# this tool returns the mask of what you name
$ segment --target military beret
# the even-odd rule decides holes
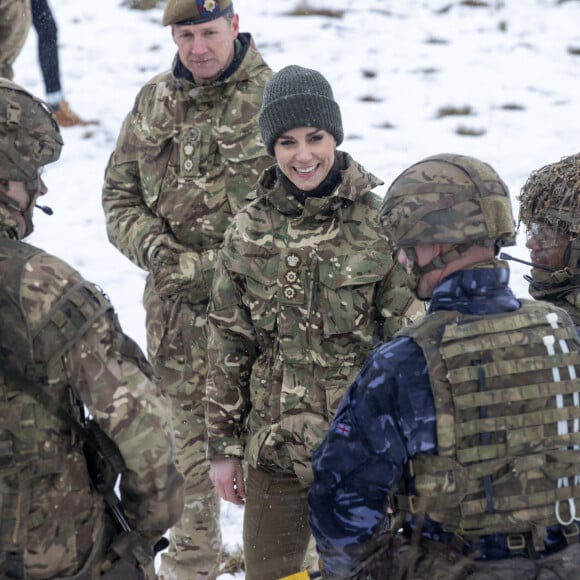
[[[197,24],[207,22],[229,14],[233,12],[233,7],[232,0],[168,0],[165,9],[162,22],[164,26],[175,24]]]

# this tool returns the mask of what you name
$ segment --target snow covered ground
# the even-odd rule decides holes
[[[580,149],[580,27],[580,2],[576,0],[368,0],[364,3],[345,0],[234,0],[243,31],[251,32],[266,60],[276,70],[291,63],[318,69],[330,80],[342,110],[345,133],[343,149],[386,182],[379,193],[407,166],[434,153],[447,152],[474,155],[492,164],[510,187],[517,216],[516,196],[530,171]],[[163,6],[146,11],[128,10],[120,0],[50,0],[59,28],[60,55],[64,90],[73,109],[83,116],[100,120],[100,126],[63,129],[65,145],[60,162],[48,167],[43,176],[50,190],[43,202],[55,209],[52,217],[36,214],[36,231],[29,241],[67,260],[86,277],[104,287],[116,307],[125,330],[145,348],[144,314],[141,299],[145,275],[108,243],[100,201],[103,172],[121,124],[143,82],[169,66],[175,51],[169,30],[160,25]],[[15,81],[43,97],[44,93],[36,53],[36,36],[33,30],[15,67]],[[225,542],[232,547],[241,542],[241,509],[225,504],[222,517]],[[513,263],[512,285],[517,295],[527,296],[527,288],[522,278],[528,267]],[[527,258],[521,233],[513,255]],[[311,12],[304,16],[291,15],[298,8]]]

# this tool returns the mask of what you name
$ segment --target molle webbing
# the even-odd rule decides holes
[[[101,291],[93,284],[83,280],[70,289],[49,312],[32,335],[33,349],[36,359],[47,366],[59,360],[75,341],[79,339],[102,314],[112,309],[112,305]]]
[[[420,455],[409,461],[410,475],[414,476],[417,495],[412,497],[397,496],[399,507],[415,513],[425,513],[430,519],[441,522],[447,529],[465,535],[532,532],[535,539],[544,535],[546,526],[558,523],[554,514],[555,502],[561,500],[565,519],[569,518],[567,499],[580,495],[580,486],[573,477],[580,474],[580,453],[571,447],[580,444],[580,433],[576,432],[580,415],[580,408],[574,404],[574,393],[580,391],[580,348],[574,326],[559,313],[557,330],[551,327],[545,316],[555,308],[544,304],[525,301],[520,310],[512,313],[479,317],[444,311],[432,313],[417,325],[404,329],[401,333],[412,337],[422,348],[428,363],[437,416],[438,456]],[[554,338],[555,352],[550,355],[542,339],[550,335]],[[557,485],[562,478],[568,478],[566,487]],[[561,394],[561,404],[556,403]]]

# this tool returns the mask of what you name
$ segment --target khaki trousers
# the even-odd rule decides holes
[[[248,466],[246,482],[246,499],[244,512],[243,539],[246,570],[246,580],[275,580],[299,571],[303,568],[311,535],[308,523],[307,488],[303,486],[295,475],[260,468],[256,469]]]

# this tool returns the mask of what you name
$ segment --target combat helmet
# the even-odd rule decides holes
[[[558,232],[569,234],[573,237],[577,237],[580,232],[580,153],[562,158],[560,161],[545,166],[531,173],[521,190],[518,200],[520,204],[518,222],[523,224],[528,228],[532,222],[541,222],[553,226]]]
[[[35,180],[41,167],[59,159],[63,142],[59,127],[52,115],[48,105],[15,83],[0,77],[0,179],[27,182]]]
[[[60,155],[63,143],[59,127],[47,104],[13,82],[0,77],[0,227],[8,229],[15,237],[25,237],[33,231],[32,216],[35,197],[40,190],[39,170],[44,166],[57,160]],[[28,205],[24,208],[7,194],[9,181],[23,182],[30,197]],[[22,215],[25,223],[25,231],[18,232],[10,212],[16,212]]]
[[[557,162],[546,165],[532,172],[529,176],[522,188],[518,199],[520,204],[519,211],[518,225],[523,223],[528,230],[532,229],[532,224],[537,223],[552,227],[555,233],[562,234],[569,236],[570,241],[564,255],[564,263],[569,272],[573,276],[575,285],[579,285],[578,274],[580,270],[580,154],[574,154],[563,158]],[[541,286],[546,287],[556,281],[545,279],[547,275],[535,274],[543,279]],[[562,285],[563,278],[560,273],[557,285]],[[569,278],[566,283],[571,283]]]
[[[441,267],[475,244],[495,247],[497,253],[499,248],[515,244],[515,228],[509,191],[506,185],[493,168],[488,164],[470,156],[444,153],[425,158],[403,171],[393,182],[386,193],[380,212],[381,225],[393,248],[411,248],[418,245],[444,243],[452,244],[453,250],[442,255],[427,269],[423,269],[422,273]]]

